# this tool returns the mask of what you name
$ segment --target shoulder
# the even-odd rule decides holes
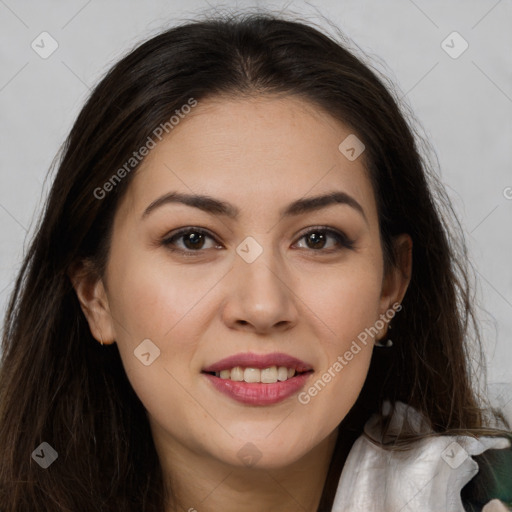
[[[441,435],[427,436],[416,441],[407,450],[393,450],[372,442],[367,436],[362,435],[355,442],[346,461],[340,478],[332,512],[361,511],[390,512],[399,510],[403,512],[414,511],[479,512],[491,499],[501,500],[505,511],[512,510],[512,436],[493,437],[451,436]],[[419,433],[427,433],[426,424],[418,413],[408,405],[397,402],[390,426],[391,431],[399,432],[405,417],[411,421]],[[365,431],[370,437],[379,438],[376,431],[377,417],[372,417],[365,426]]]

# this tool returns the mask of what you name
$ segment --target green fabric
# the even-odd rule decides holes
[[[478,463],[479,469],[477,475],[461,490],[461,498],[466,512],[481,512],[483,506],[493,499],[499,499],[512,510],[512,435],[506,436],[511,442],[511,447],[503,449],[489,449],[478,455],[472,456],[473,460]]]

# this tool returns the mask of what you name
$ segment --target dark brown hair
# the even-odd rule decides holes
[[[348,49],[350,43],[328,37],[308,23],[266,13],[218,16],[181,24],[148,40],[115,64],[96,87],[78,117],[60,153],[60,163],[33,240],[24,260],[7,309],[0,380],[0,504],[2,512],[93,510],[163,512],[165,496],[162,476],[144,408],[126,377],[116,344],[102,346],[93,339],[68,275],[74,263],[87,260],[101,277],[106,265],[114,212],[136,171],[131,172],[100,200],[94,194],[146,141],[153,131],[192,97],[200,103],[210,97],[236,97],[283,94],[302,98],[352,128],[366,146],[365,157],[375,193],[386,265],[396,264],[391,244],[395,235],[408,232],[413,240],[413,271],[402,309],[393,320],[393,349],[374,351],[368,376],[357,402],[342,423],[340,431],[357,438],[368,415],[380,411],[384,399],[409,403],[429,419],[435,432],[486,432],[486,416],[472,382],[468,344],[471,335],[479,348],[479,336],[473,309],[464,243],[449,233],[448,219],[455,219],[445,195],[431,170],[404,112],[376,72]],[[345,454],[337,445],[319,509],[329,510]],[[58,460],[45,472],[31,458],[32,451],[44,440],[58,451]]]

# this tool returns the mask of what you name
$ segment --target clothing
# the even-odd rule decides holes
[[[476,438],[469,436],[449,436],[439,435],[416,441],[412,450],[396,451],[383,448],[361,435],[352,446],[342,471],[331,512],[480,512],[485,504],[494,499],[500,500],[484,509],[512,511],[512,436],[497,437],[483,436]],[[417,433],[432,432],[426,419],[415,409],[401,402],[396,402],[388,434],[399,434],[404,418],[408,418]],[[364,429],[373,439],[380,439],[377,415],[373,415],[366,423]],[[387,401],[384,408],[389,409],[390,405]]]

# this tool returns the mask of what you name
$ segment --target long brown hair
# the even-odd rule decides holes
[[[402,310],[393,321],[391,351],[375,350],[365,385],[353,409],[343,421],[340,429],[355,439],[369,415],[381,410],[384,399],[409,403],[429,419],[435,432],[485,432],[487,417],[472,383],[469,346],[470,337],[480,347],[463,240],[449,231],[454,216],[402,108],[377,73],[348,49],[348,42],[336,41],[311,25],[266,13],[216,16],[181,24],[152,38],[121,59],[97,85],[79,115],[60,153],[60,163],[33,240],[19,272],[6,314],[0,375],[0,505],[2,512],[43,511],[164,511],[165,493],[162,476],[144,408],[126,377],[116,344],[101,346],[92,336],[68,275],[76,261],[88,261],[100,277],[107,261],[114,213],[135,172],[135,168],[99,200],[95,193],[172,114],[192,97],[199,103],[209,97],[278,94],[299,96],[352,128],[365,145],[368,170],[375,192],[386,265],[396,264],[391,242],[396,234],[409,233],[413,241],[413,271]],[[320,507],[328,508],[332,501],[343,455],[337,446]],[[58,453],[58,460],[45,471],[30,456],[42,442],[48,442]]]

